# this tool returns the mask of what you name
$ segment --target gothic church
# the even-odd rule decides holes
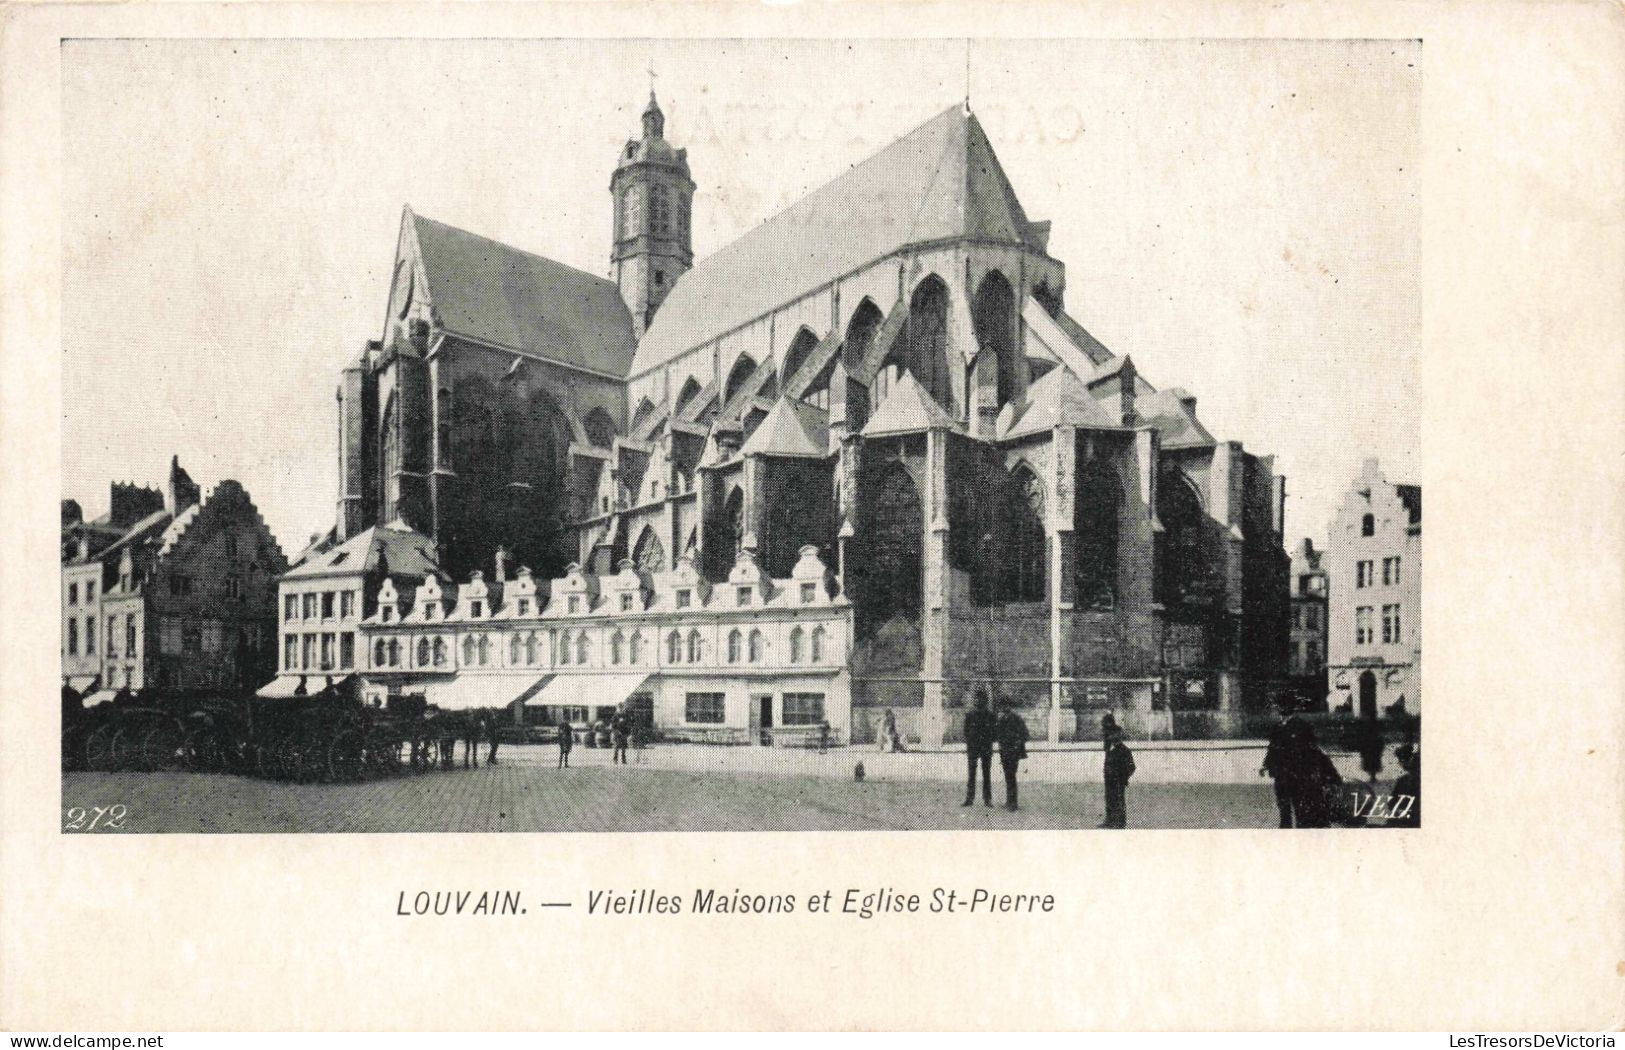
[[[441,571],[423,590],[516,588],[507,566],[521,567],[538,616],[564,594],[586,596],[585,614],[606,633],[648,624],[647,666],[675,681],[692,659],[686,595],[728,595],[729,613],[811,580],[838,647],[842,710],[819,713],[853,741],[870,739],[883,711],[913,740],[955,740],[971,690],[987,683],[1019,704],[1040,740],[1091,736],[1107,709],[1133,731],[1205,736],[1235,731],[1285,669],[1288,594],[1281,481],[1271,459],[1210,435],[1186,390],[1156,387],[1066,312],[1066,267],[1047,253],[1049,223],[1029,219],[975,115],[955,105],[696,265],[691,248],[692,181],[686,151],[670,144],[652,93],[640,132],[615,158],[609,277],[600,277],[403,211],[385,328],[340,375],[340,485],[335,532],[306,558],[384,525],[427,536]],[[719,633],[712,690],[659,700],[663,724],[782,725],[800,692],[776,695],[769,675]]]

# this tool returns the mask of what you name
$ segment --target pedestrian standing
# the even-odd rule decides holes
[[[1391,809],[1396,815],[1386,821],[1385,827],[1421,827],[1420,776],[1420,751],[1408,742],[1396,749],[1396,756],[1404,772],[1394,783]]]
[[[618,707],[611,721],[611,731],[613,747],[612,763],[627,764],[627,749],[631,731],[630,721],[623,708]]]
[[[974,695],[972,709],[967,713],[964,725],[967,767],[966,793],[961,806],[968,807],[974,804],[977,768],[980,764],[984,806],[992,807],[991,765],[995,736],[996,719],[990,709],[986,689],[978,688]]]
[[[557,769],[568,769],[569,756],[574,744],[572,727],[567,717],[561,717],[558,727],[558,742],[559,754]]]
[[[499,720],[496,714],[492,712],[488,712],[481,718],[489,740],[490,748],[487,759],[487,765],[497,765],[497,755],[499,744]]]
[[[1371,786],[1375,790],[1378,775],[1382,770],[1385,745],[1381,723],[1373,713],[1361,719],[1357,729],[1356,749],[1360,756],[1362,768]]]
[[[827,753],[830,742],[831,734],[831,727],[826,717],[820,721],[818,729],[819,734],[818,738],[819,742],[818,750],[821,755]]]
[[[1026,746],[1029,736],[1025,722],[1008,699],[1001,702],[1001,711],[995,724],[995,735],[999,745],[1000,759],[1006,786],[1006,810],[1018,811],[1017,773],[1020,761],[1028,756]]]
[[[1272,779],[1279,815],[1279,827],[1289,829],[1294,827],[1294,796],[1287,776],[1286,757],[1291,731],[1291,724],[1283,706],[1280,720],[1270,733],[1265,755],[1259,771],[1260,776],[1269,775]]]
[[[1135,770],[1135,763],[1131,751],[1124,742],[1124,735],[1121,729],[1114,725],[1108,730],[1104,768],[1106,813],[1102,828],[1126,829],[1126,787]]]
[[[1329,828],[1341,793],[1342,778],[1329,758],[1318,746],[1313,728],[1301,718],[1293,716],[1289,723],[1284,759],[1286,777],[1298,828]]]

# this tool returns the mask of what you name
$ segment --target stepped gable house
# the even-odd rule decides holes
[[[665,138],[664,117],[652,94],[640,130],[614,160],[609,277],[600,277],[403,211],[384,330],[340,374],[339,510],[329,546],[391,522],[423,534],[450,580],[484,579],[501,547],[527,573],[537,616],[558,614],[561,595],[591,596],[596,646],[639,624],[657,718],[669,727],[703,724],[746,731],[782,724],[792,691],[728,668],[728,632],[714,602],[764,617],[745,577],[799,597],[801,577],[830,578],[815,618],[840,645],[841,686],[826,694],[826,718],[861,741],[890,708],[905,736],[932,742],[955,738],[972,687],[990,680],[1019,704],[1041,740],[1091,734],[1107,708],[1136,731],[1225,732],[1285,668],[1288,593],[1280,479],[1271,460],[1209,433],[1189,392],[1157,388],[1065,311],[1066,267],[1047,253],[1049,224],[1029,218],[975,115],[956,105],[697,264],[692,260],[690,160]],[[788,663],[797,600],[762,638],[764,666]],[[689,629],[718,674],[702,691],[670,684],[687,671]],[[358,668],[395,689],[413,689],[413,667]],[[638,606],[603,608],[602,595],[636,589]],[[564,669],[549,649],[525,669]],[[511,650],[498,638],[491,668]]]

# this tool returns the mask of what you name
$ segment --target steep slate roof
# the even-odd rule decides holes
[[[743,455],[758,454],[824,459],[828,454],[828,431],[825,414],[813,406],[789,399],[780,399],[742,447]]]
[[[446,331],[475,341],[530,353],[624,379],[631,364],[635,345],[631,317],[614,282],[420,216],[410,214],[413,222],[434,315]]]
[[[632,371],[635,376],[660,366],[683,353],[904,246],[942,239],[974,237],[1043,249],[1043,240],[1025,215],[977,119],[956,104],[704,260],[678,279],[639,345]]]
[[[1113,418],[1104,406],[1089,393],[1083,381],[1062,365],[1051,370],[1029,388],[1029,407],[1000,438],[1011,439],[1048,431],[1063,424],[1092,428],[1119,428],[1120,421]]]
[[[918,383],[910,372],[904,371],[894,383],[879,407],[870,418],[862,431],[863,437],[872,437],[921,432],[930,429],[943,429],[963,433],[963,429]]]
[[[1420,525],[1422,518],[1422,491],[1420,486],[1399,484],[1395,486],[1396,492],[1407,510],[1411,525]]]
[[[1135,410],[1144,424],[1160,431],[1161,443],[1164,448],[1201,446],[1215,444],[1215,439],[1200,423],[1185,412],[1181,399],[1185,392],[1181,387],[1136,396]]]
[[[317,554],[284,575],[284,579],[316,577],[339,573],[362,573],[375,571],[384,565],[390,574],[418,577],[432,575],[444,579],[445,575],[434,559],[433,541],[397,522],[388,525],[369,528],[330,550]]]

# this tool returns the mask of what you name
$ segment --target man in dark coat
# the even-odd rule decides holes
[[[1269,775],[1272,779],[1280,819],[1279,828],[1289,829],[1295,827],[1294,810],[1294,796],[1288,777],[1286,754],[1293,729],[1292,721],[1284,713],[1276,726],[1271,730],[1265,755],[1259,771],[1260,776]]]
[[[1408,742],[1401,745],[1396,751],[1396,756],[1404,772],[1396,781],[1393,787],[1392,811],[1396,814],[1386,821],[1385,827],[1421,827],[1420,776],[1420,752]]]
[[[627,764],[627,749],[631,731],[631,722],[623,708],[618,708],[611,721],[611,731],[614,750],[612,756],[612,762]]]
[[[1000,759],[1006,786],[1006,809],[1012,811],[1018,810],[1017,773],[1020,761],[1027,756],[1026,744],[1029,738],[1026,724],[1009,700],[1004,700],[995,727],[995,735],[999,745]]]
[[[1136,769],[1131,750],[1126,746],[1122,729],[1114,725],[1107,732],[1104,771],[1106,814],[1101,828],[1126,829],[1126,787]]]
[[[499,745],[499,738],[498,734],[500,721],[498,712],[488,711],[482,717],[482,724],[490,745],[490,749],[487,759],[488,765],[493,765],[497,763],[497,753]]]
[[[1373,715],[1360,719],[1357,729],[1355,750],[1360,754],[1362,767],[1374,791],[1378,776],[1382,770],[1385,742],[1381,722]]]
[[[1327,828],[1331,826],[1343,780],[1331,760],[1318,746],[1313,728],[1301,719],[1294,717],[1289,728],[1283,759],[1286,779],[1298,828]]]
[[[986,690],[978,688],[975,694],[972,708],[966,715],[964,727],[967,764],[967,783],[965,796],[962,806],[971,806],[974,802],[977,768],[979,763],[981,770],[984,806],[992,807],[990,774],[995,732],[995,719],[989,707]]]

